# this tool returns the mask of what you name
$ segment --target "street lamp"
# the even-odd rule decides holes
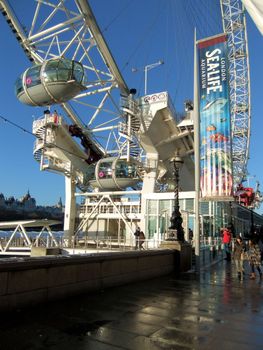
[[[148,75],[148,71],[160,65],[164,64],[164,61],[163,60],[159,60],[158,62],[147,65],[143,67],[144,74],[145,76],[144,93],[146,96],[147,94],[147,83]],[[140,69],[136,68],[132,68],[132,72],[136,72]]]
[[[179,171],[183,164],[183,160],[181,157],[177,156],[176,157],[171,159],[170,163],[171,163],[173,169],[174,181],[175,188],[174,189],[174,206],[171,218],[170,220],[171,224],[168,231],[168,240],[177,240],[183,242],[184,242],[184,230],[182,226],[182,222],[183,222],[180,211],[179,202]]]

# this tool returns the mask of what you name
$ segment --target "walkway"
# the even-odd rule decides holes
[[[232,265],[224,261],[208,270],[201,273],[200,279],[188,273],[179,279],[174,276],[169,276],[158,279],[102,291],[97,295],[87,295],[75,297],[71,300],[55,303],[29,311],[18,311],[10,315],[1,316],[0,337],[0,348],[6,350],[44,350],[71,349],[78,350],[82,349],[95,350],[125,349],[138,350],[182,349],[223,350],[233,349],[244,350],[256,350],[263,349],[263,305],[262,301],[263,291],[263,282],[248,280],[248,273],[244,281],[239,281]]]

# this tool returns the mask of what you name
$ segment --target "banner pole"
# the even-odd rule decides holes
[[[194,148],[195,170],[195,199],[194,203],[195,213],[195,223],[194,227],[195,231],[195,271],[200,274],[200,231],[199,208],[200,186],[200,128],[199,105],[198,80],[197,52],[196,33],[196,29],[195,27],[194,36]]]

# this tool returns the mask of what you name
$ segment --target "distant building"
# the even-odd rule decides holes
[[[26,210],[30,210],[28,211],[36,209],[37,205],[36,207],[36,200],[30,196],[29,189],[27,193],[27,194],[20,199],[20,202],[23,206],[25,211]]]
[[[64,208],[61,197],[56,205],[50,206],[38,206],[36,202],[35,198],[31,197],[29,190],[26,194],[19,199],[15,199],[14,196],[8,197],[10,198],[5,198],[4,194],[0,192],[0,221],[11,220],[41,219],[50,219],[61,220],[63,223],[64,213]]]

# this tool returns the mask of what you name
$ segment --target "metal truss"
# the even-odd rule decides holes
[[[234,177],[234,190],[240,182],[241,183],[247,172],[247,162],[249,155],[250,133],[251,110],[250,97],[250,79],[249,58],[247,41],[246,22],[244,10],[241,0],[220,0],[224,31],[228,36],[228,43],[229,75],[230,97],[231,114],[232,136],[233,171]]]
[[[69,102],[61,104],[63,112],[68,116],[72,123],[80,127],[90,142],[94,151],[99,157],[112,156],[123,156],[129,142],[137,143],[135,134],[127,136],[120,131],[123,124],[127,123],[127,119],[119,105],[119,93],[125,96],[129,95],[129,90],[117,66],[105,41],[90,7],[86,0],[47,0],[27,1],[28,10],[26,18],[21,18],[18,3],[11,8],[7,0],[0,0],[0,9],[20,44],[31,62],[38,64],[50,59],[61,57],[81,62],[85,70],[87,81],[85,90]]]

